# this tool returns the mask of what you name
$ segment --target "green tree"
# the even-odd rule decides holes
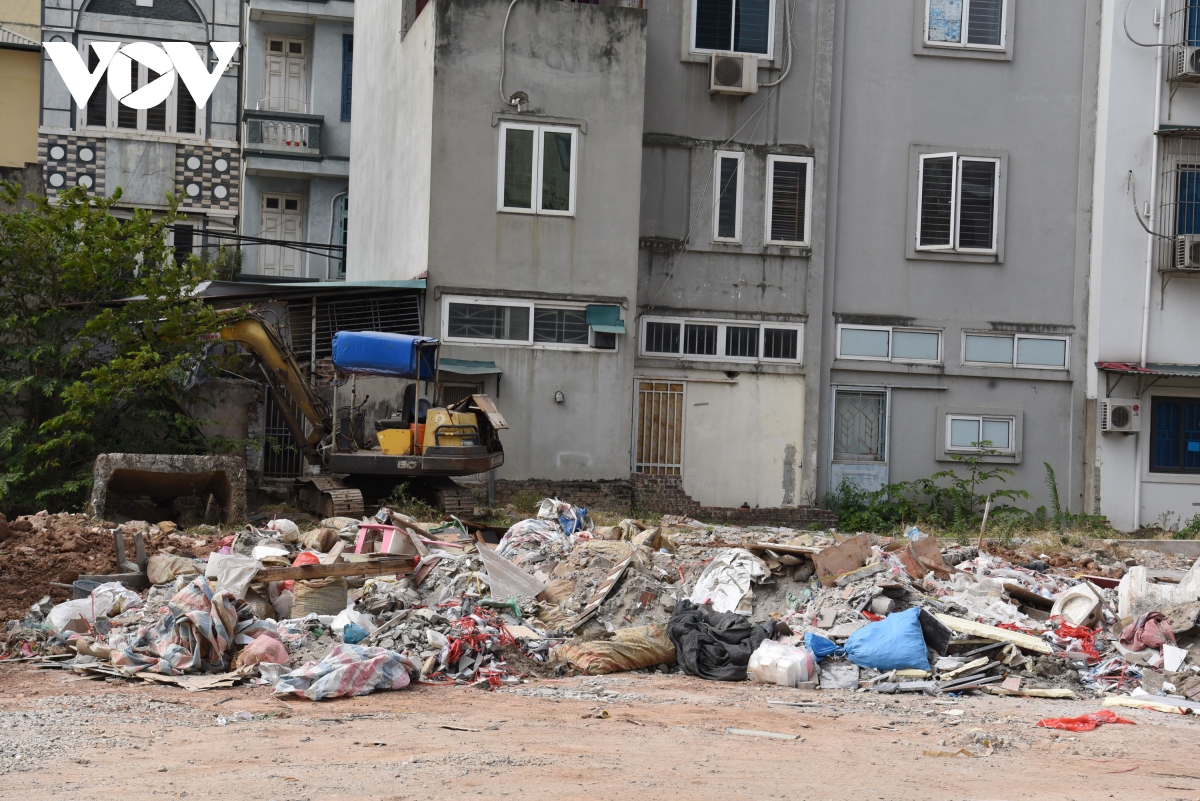
[[[29,196],[33,208],[0,215],[0,510],[21,513],[51,506],[80,508],[90,486],[92,461],[101,452],[199,452],[206,448],[197,420],[187,411],[185,400],[189,377],[212,368],[203,337],[220,329],[220,315],[194,295],[198,284],[208,278],[210,269],[194,258],[177,263],[167,242],[168,227],[179,218],[176,199],[172,198],[167,212],[155,218],[149,210],[135,210],[128,219],[110,213],[121,192],[110,198],[89,198],[83,189],[72,187],[51,200]],[[21,191],[17,185],[0,184],[0,202],[14,204]]]

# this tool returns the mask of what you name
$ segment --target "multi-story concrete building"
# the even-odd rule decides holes
[[[119,208],[166,209],[168,194],[178,194],[188,220],[175,228],[175,248],[186,253],[203,241],[203,231],[232,234],[236,229],[240,204],[241,168],[238,138],[241,54],[235,56],[218,79],[211,97],[201,107],[175,72],[161,76],[145,64],[128,58],[128,89],[136,91],[162,79],[171,83],[164,100],[142,111],[121,103],[109,87],[109,70],[100,78],[86,103],[76,103],[50,58],[43,52],[41,117],[38,158],[42,166],[48,195],[78,184],[96,196],[111,196],[118,187],[122,192]],[[82,63],[93,72],[101,60],[92,43],[185,42],[193,45],[208,71],[218,63],[210,43],[242,41],[240,3],[230,0],[42,0],[42,39],[47,42],[67,42],[77,47]]]
[[[0,0],[0,168],[22,168],[37,161],[37,134],[40,111],[40,63],[41,7],[38,0]]]
[[[1100,0],[1054,3],[995,0],[859,0],[839,4],[834,38],[833,101],[828,201],[823,354],[821,489],[828,492],[845,479],[869,488],[928,476],[990,442],[986,464],[1015,470],[1004,486],[1031,492],[1030,508],[1048,504],[1043,462],[1054,467],[1063,507],[1079,511],[1084,493],[1086,315],[1094,128],[1099,52]]]
[[[631,431],[629,407],[636,354],[630,326],[637,301],[637,265],[646,49],[646,12],[638,8],[586,5],[549,0],[523,0],[510,9],[506,0],[360,2],[356,17],[357,96],[370,98],[354,114],[350,192],[357,198],[348,252],[348,279],[427,279],[424,331],[443,340],[442,357],[459,361],[456,393],[479,387],[496,396],[508,423],[502,477],[628,478]]]
[[[635,476],[676,477],[690,497],[708,507],[781,507],[807,503],[815,499],[821,364],[823,274],[826,255],[826,188],[834,2],[830,0],[740,0],[736,3],[689,0],[648,8],[648,60],[644,127],[635,384],[633,402],[632,470]],[[733,69],[735,87],[720,86],[725,69]]]
[[[1195,0],[1139,0],[1131,4],[1105,0],[1102,14],[1096,176],[1092,198],[1095,222],[1092,232],[1087,366],[1088,509],[1105,515],[1115,527],[1126,530],[1158,524],[1174,527],[1200,513],[1200,341],[1196,336],[1195,310],[1200,300],[1200,94],[1200,6]]]
[[[289,247],[266,244],[244,244],[242,267],[243,273],[317,280],[345,278],[344,248],[347,234],[354,6],[349,0],[249,0],[245,44],[244,136],[244,208],[241,233],[250,237],[304,244]]]

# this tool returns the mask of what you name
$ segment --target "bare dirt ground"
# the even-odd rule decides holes
[[[1074,716],[1099,709],[1098,702],[1000,698],[937,699],[831,691],[808,692],[747,683],[719,684],[683,676],[642,674],[536,681],[500,692],[427,686],[319,703],[272,698],[264,687],[246,687],[189,694],[176,688],[111,681],[73,680],[64,673],[0,666],[0,784],[0,798],[228,798],[260,800],[504,798],[525,799],[885,799],[1200,799],[1199,723],[1183,717],[1139,710],[1120,711],[1137,726],[1107,725],[1081,735],[1033,727],[1042,716]],[[793,741],[732,735],[728,727],[800,735]],[[217,716],[251,712],[254,720],[217,725]],[[924,751],[956,751],[962,747],[981,756],[925,756]],[[768,700],[818,703],[812,708],[769,706]],[[609,711],[609,719],[589,717],[600,708]]]

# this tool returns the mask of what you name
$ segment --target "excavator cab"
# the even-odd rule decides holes
[[[475,504],[470,491],[453,481],[453,477],[484,473],[503,465],[504,455],[498,432],[509,427],[490,397],[478,393],[448,406],[436,405],[441,394],[438,339],[379,332],[336,332],[333,341],[333,366],[340,376],[373,375],[412,381],[401,391],[401,413],[374,423],[377,444],[366,445],[363,429],[367,421],[357,418],[351,405],[346,427],[333,414],[339,409],[336,384],[331,405],[306,380],[288,346],[268,322],[254,314],[235,321],[220,332],[220,339],[239,343],[258,359],[281,414],[309,463],[321,466],[324,474],[298,478],[293,494],[301,507],[322,516],[360,516],[364,509],[360,485],[380,485],[402,479],[425,485],[428,494],[445,514],[470,515]],[[419,384],[433,383],[433,402],[420,397]]]

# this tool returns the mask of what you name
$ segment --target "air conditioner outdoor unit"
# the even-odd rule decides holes
[[[757,75],[757,56],[753,54],[731,53],[713,53],[711,58],[710,77],[710,94],[716,93],[747,96],[758,92]]]
[[[1200,270],[1200,235],[1180,235],[1176,237],[1174,267],[1181,270]]]
[[[1101,400],[1100,405],[1100,425],[1102,433],[1134,433],[1140,431],[1140,406],[1137,401],[1127,400]]]
[[[1174,70],[1174,76],[1175,80],[1194,81],[1200,81],[1200,47],[1186,46],[1175,47]]]

